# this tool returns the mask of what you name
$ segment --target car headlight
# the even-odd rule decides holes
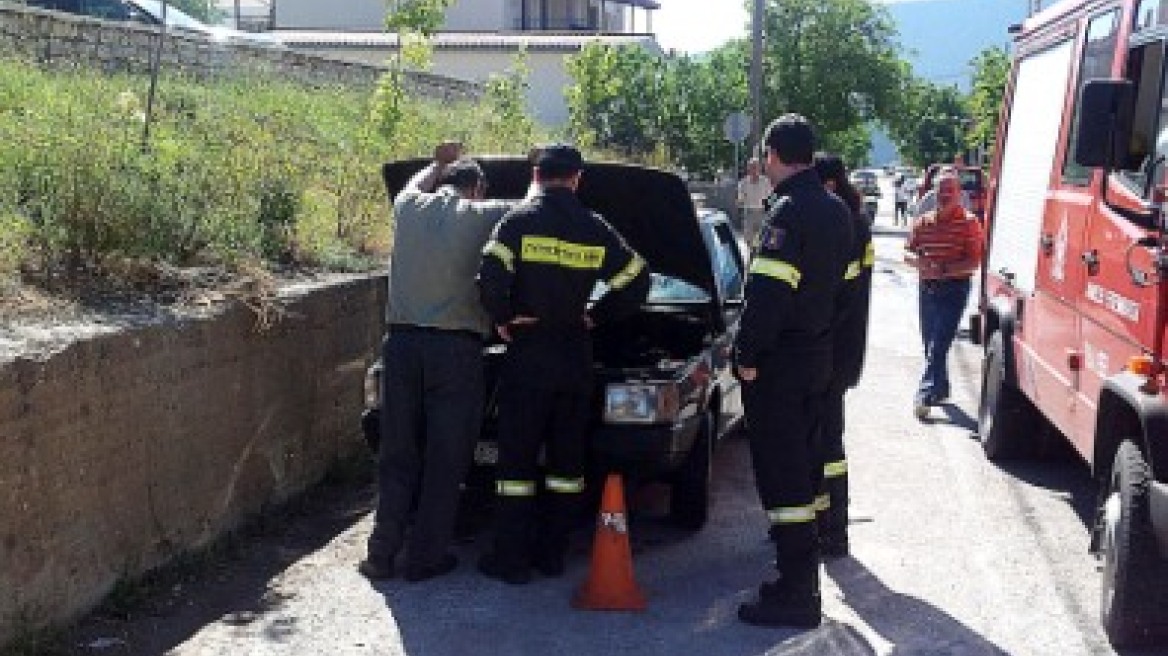
[[[379,361],[366,370],[364,382],[364,397],[366,409],[373,409],[380,408],[381,404],[381,379],[383,367]]]
[[[676,384],[671,383],[640,383],[636,384],[610,384],[606,387],[604,411],[604,422],[609,423],[630,423],[643,424],[672,422],[676,417],[678,410],[678,396]]]

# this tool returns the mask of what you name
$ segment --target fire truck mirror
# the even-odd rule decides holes
[[[1131,136],[1134,92],[1134,85],[1129,80],[1089,80],[1084,84],[1079,105],[1079,117],[1074,148],[1075,162],[1083,166],[1116,169],[1126,158]]]

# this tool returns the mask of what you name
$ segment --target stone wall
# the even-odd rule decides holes
[[[53,66],[91,66],[110,72],[147,72],[160,33],[150,26],[108,21],[35,9],[0,0],[0,55],[15,56]],[[171,32],[167,34],[162,60],[163,70],[201,76],[248,75],[271,77],[313,85],[372,86],[384,71],[383,67],[345,61],[287,50],[246,45],[225,45],[194,35]],[[406,87],[415,94],[446,100],[473,99],[481,95],[481,86],[476,83],[429,74],[410,72],[405,77]]]
[[[0,647],[18,631],[73,618],[91,608],[121,578],[132,577],[215,540],[247,518],[312,486],[339,459],[364,450],[358,431],[364,369],[380,342],[385,294],[384,276],[363,276],[283,294],[284,317],[262,332],[252,311],[236,304],[205,318],[154,320],[143,326],[106,328],[106,334],[76,339],[39,356],[0,357],[0,598]]]

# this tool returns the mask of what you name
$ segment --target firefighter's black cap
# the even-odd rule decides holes
[[[584,163],[582,155],[578,149],[570,145],[559,143],[540,146],[535,165],[540,174],[552,178],[569,176],[581,170]]]

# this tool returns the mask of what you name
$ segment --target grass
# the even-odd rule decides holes
[[[111,263],[128,259],[174,265],[232,266],[258,261],[349,271],[380,267],[391,243],[388,204],[378,170],[383,161],[429,154],[439,139],[460,137],[472,152],[524,152],[538,137],[527,120],[514,130],[513,105],[489,92],[483,101],[449,107],[409,96],[403,101],[393,141],[381,138],[372,89],[308,88],[270,79],[203,81],[166,74],[161,79],[150,141],[143,146],[147,78],[125,75],[102,75],[82,69],[48,71],[20,61],[0,58],[0,278],[49,277],[63,271],[109,271]]]

